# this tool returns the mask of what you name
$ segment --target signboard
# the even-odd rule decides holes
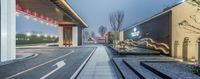
[[[136,29],[138,28],[134,28],[132,33],[131,34],[132,37],[139,36],[140,33],[141,32]]]

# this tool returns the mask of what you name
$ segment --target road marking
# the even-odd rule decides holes
[[[57,68],[47,74],[40,78],[41,79],[45,79],[52,74],[67,64],[64,62],[64,60],[63,60],[61,61],[60,61],[53,65],[53,66],[57,66]]]
[[[71,52],[56,58],[48,61],[39,65],[33,67],[26,70],[20,72],[11,76],[10,76],[5,79],[10,79],[17,76],[32,70],[44,65],[45,65],[52,62],[64,57],[69,55],[73,53],[74,51],[73,49]]]

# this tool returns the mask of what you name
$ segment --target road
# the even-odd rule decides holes
[[[73,74],[79,67],[84,61],[91,53],[96,48],[90,47],[78,47],[74,48],[54,48],[28,49],[19,49],[28,52],[34,53],[38,53],[39,54],[37,57],[22,61],[6,65],[2,66],[0,66],[0,79],[40,79],[69,79]]]

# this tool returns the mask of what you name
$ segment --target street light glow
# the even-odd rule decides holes
[[[35,36],[39,37],[42,35],[38,34]]]
[[[47,33],[46,35],[45,33],[44,37],[48,37]]]
[[[28,37],[32,35],[31,33],[26,33],[26,37],[27,35]]]
[[[187,0],[181,0],[181,2],[185,2]]]
[[[52,35],[49,37],[53,38],[55,36]]]
[[[56,38],[59,36],[55,35],[55,39]]]

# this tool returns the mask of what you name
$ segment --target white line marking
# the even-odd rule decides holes
[[[39,67],[47,64],[57,60],[71,54],[75,51],[73,49],[71,52],[56,58],[48,61],[39,65],[33,67],[28,69],[15,74],[6,78],[6,79],[10,79],[17,76],[32,70]]]
[[[41,79],[45,79],[52,74],[67,64],[64,62],[64,60],[63,60],[61,61],[60,61],[53,65],[53,66],[57,66],[57,68],[47,74],[40,78]]]

